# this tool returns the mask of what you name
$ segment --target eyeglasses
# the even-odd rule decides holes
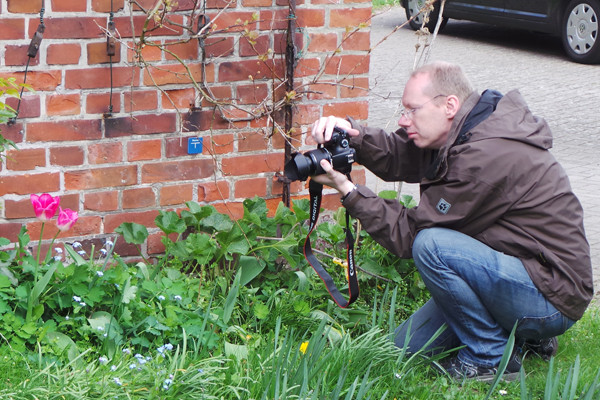
[[[429,103],[440,97],[444,97],[448,95],[440,94],[435,96],[426,102],[419,106],[412,108],[408,108],[408,109],[403,107],[400,112],[400,118],[405,117],[410,120],[412,121],[414,117],[414,113]]]

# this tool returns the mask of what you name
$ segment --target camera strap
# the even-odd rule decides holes
[[[329,293],[338,306],[342,308],[346,308],[358,298],[359,290],[354,259],[354,238],[351,231],[350,220],[350,216],[346,210],[346,225],[345,230],[346,236],[347,258],[347,264],[348,268],[347,272],[349,297],[348,300],[340,293],[332,278],[317,259],[313,253],[310,241],[310,235],[316,226],[320,211],[323,185],[312,180],[309,181],[310,204],[310,222],[309,229],[304,246],[304,253],[305,257],[320,278],[325,284]]]

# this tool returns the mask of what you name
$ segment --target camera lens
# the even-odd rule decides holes
[[[319,148],[308,152],[306,154],[296,153],[292,155],[292,159],[285,165],[284,170],[285,176],[293,181],[298,180],[305,181],[309,176],[323,174],[324,172],[319,162],[324,159],[331,161],[331,155],[325,148]]]

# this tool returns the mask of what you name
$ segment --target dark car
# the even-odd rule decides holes
[[[600,13],[600,0],[464,0],[458,1],[446,0],[443,11],[441,27],[445,25],[448,19],[460,19],[473,21],[505,27],[524,29],[561,36],[564,49],[569,57],[576,62],[591,64],[600,63],[599,17]],[[404,8],[408,19],[417,15],[410,23],[411,28],[416,30],[420,28],[423,21],[423,14],[418,14],[427,0],[401,0],[401,4]],[[441,0],[436,0],[428,22],[425,26],[432,32],[439,18]]]

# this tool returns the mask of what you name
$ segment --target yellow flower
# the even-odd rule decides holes
[[[347,260],[343,260],[339,258],[336,257],[332,259],[333,263],[345,269],[346,276],[346,280],[349,281],[348,263]]]
[[[305,354],[308,346],[309,342],[303,342],[300,346],[300,348],[299,349],[302,354]]]

